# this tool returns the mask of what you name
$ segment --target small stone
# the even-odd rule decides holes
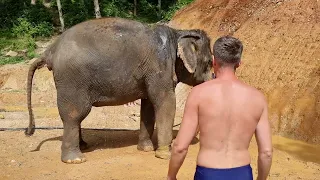
[[[18,53],[14,51],[11,51],[11,49],[8,53],[7,52],[5,56],[7,56],[14,57],[18,55]]]
[[[28,51],[28,49],[22,49],[24,50],[20,50],[17,52],[22,53],[27,53]]]
[[[0,114],[0,119],[5,119],[5,118],[3,114]]]
[[[15,160],[11,160],[11,163],[15,163],[16,161]]]
[[[27,55],[27,51],[29,50],[25,49],[23,50],[19,50],[18,53],[19,56],[26,56]]]
[[[37,58],[32,58],[34,59],[29,60],[27,64],[29,65],[33,63]]]

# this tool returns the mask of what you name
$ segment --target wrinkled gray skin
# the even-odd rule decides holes
[[[44,55],[33,63],[29,69],[28,84],[28,104],[30,119],[30,123],[25,135],[33,135],[35,126],[31,104],[31,96],[32,80],[35,70],[46,65],[48,69],[52,70],[57,91],[57,103],[60,116],[64,127],[61,158],[64,163],[80,163],[86,160],[80,150],[86,146],[81,136],[81,123],[89,113],[92,107],[121,105],[141,98],[141,118],[138,150],[149,151],[155,150],[151,140],[155,123],[157,123],[158,139],[155,156],[159,158],[168,159],[170,155],[170,146],[172,139],[172,131],[176,107],[175,88],[179,81],[193,86],[211,79],[212,60],[210,48],[210,41],[205,32],[198,30],[176,30],[163,25],[149,25],[129,20],[117,18],[103,18],[105,19],[92,20],[81,23],[67,30],[45,51]]]

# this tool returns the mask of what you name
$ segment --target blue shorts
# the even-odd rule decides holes
[[[196,167],[196,171],[194,176],[194,180],[253,180],[253,178],[252,169],[250,165],[248,165],[244,166],[226,169],[206,168],[207,167],[198,166]]]

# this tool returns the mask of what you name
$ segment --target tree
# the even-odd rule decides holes
[[[94,0],[95,13],[96,17],[97,18],[101,18],[100,7],[99,9],[99,4],[98,0]]]
[[[64,30],[64,21],[62,13],[61,3],[60,0],[56,0],[58,8],[60,22],[61,24],[61,32],[65,31]]]
[[[158,0],[158,12],[159,10],[158,15],[159,20],[161,17],[161,0]]]
[[[137,16],[137,0],[134,0],[134,16]]]

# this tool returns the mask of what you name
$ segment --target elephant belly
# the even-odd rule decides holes
[[[118,98],[116,97],[111,97],[101,96],[98,100],[93,103],[92,105],[96,107],[107,106],[114,106],[121,105],[143,98],[143,96],[139,96],[123,97]]]
[[[108,86],[101,86],[92,94],[96,94],[93,96],[95,97],[92,105],[96,107],[105,106],[113,106],[122,105],[139,99],[146,98],[147,98],[147,94],[142,85],[139,85],[133,82],[129,84],[123,84],[119,82],[120,83],[114,83],[113,85],[109,84]]]

